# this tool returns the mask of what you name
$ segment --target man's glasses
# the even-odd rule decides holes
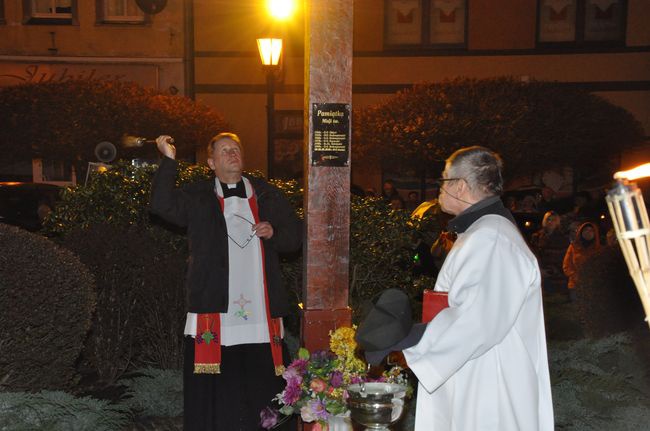
[[[447,182],[461,180],[463,180],[463,178],[438,178],[436,181],[436,183],[440,186],[441,186]]]
[[[249,237],[241,238],[238,242],[238,240],[234,238],[228,233],[228,237],[239,247],[242,249],[246,247],[255,236],[255,232],[251,228],[251,233],[247,236]],[[231,214],[235,217],[237,217],[252,226],[255,224],[244,217],[237,214]]]

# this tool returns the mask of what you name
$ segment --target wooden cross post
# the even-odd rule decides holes
[[[303,288],[304,308],[302,323],[302,341],[304,346],[311,351],[329,348],[328,331],[351,324],[351,311],[348,307],[349,255],[351,108],[352,90],[352,56],[353,0],[305,0],[305,128],[304,169],[306,182],[304,203],[306,226],[306,236],[304,244]]]

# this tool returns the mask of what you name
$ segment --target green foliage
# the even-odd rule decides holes
[[[13,389],[67,388],[74,384],[76,379],[75,362],[79,355],[90,324],[91,316],[95,305],[94,280],[92,275],[76,256],[45,238],[11,226],[0,224],[0,242],[4,251],[0,256],[0,321],[0,385]]]
[[[181,96],[166,95],[152,89],[146,89],[134,83],[96,80],[72,80],[60,82],[32,83],[0,88],[0,159],[9,161],[41,157],[52,159],[89,161],[94,159],[94,146],[101,141],[110,141],[119,147],[123,134],[151,137],[155,137],[163,133],[174,136],[179,156],[184,157],[191,156],[197,146],[206,145],[211,137],[224,130],[227,126],[222,116],[207,106]],[[119,155],[124,156],[130,153],[122,148]]]
[[[298,216],[302,219],[304,218],[303,203],[303,196],[304,190],[296,180],[280,180],[275,179],[269,181],[281,190],[296,210]],[[255,173],[259,177],[263,176],[259,173]]]
[[[34,394],[21,392],[17,393],[0,392],[0,429],[4,431],[19,431],[32,430],[55,431],[113,431],[121,429],[129,422],[129,411],[125,406],[112,404],[107,401],[101,401],[89,397],[77,398],[63,392],[56,392],[44,391]]]
[[[393,210],[381,199],[353,197],[351,204],[350,229],[350,303],[355,320],[359,319],[365,308],[365,304],[382,291],[389,288],[403,288],[411,297],[416,315],[420,312],[419,300],[421,293],[412,275],[413,244],[417,231],[407,212],[400,210]]]
[[[182,338],[184,319],[184,295],[183,286],[186,252],[165,239],[171,235],[160,228],[152,227],[148,229],[138,225],[125,226],[114,223],[105,223],[71,230],[59,240],[62,245],[76,253],[85,264],[96,274],[97,296],[97,308],[93,321],[91,334],[87,342],[86,358],[103,381],[112,382],[133,364],[151,363],[163,368],[181,367],[182,359]]]
[[[108,171],[93,173],[88,185],[67,188],[63,193],[61,200],[44,225],[44,231],[51,236],[67,232],[74,228],[86,228],[93,224],[109,223],[121,226],[150,226],[150,216],[148,210],[152,180],[157,166],[136,167],[125,161],[121,161],[114,164]],[[190,165],[181,162],[177,182],[177,186],[209,177],[211,171],[207,167]]]
[[[551,343],[549,347],[549,356],[553,394],[556,429],[587,430],[605,429],[630,430],[645,429],[650,421],[650,389],[647,384],[648,379],[643,363],[634,351],[630,338],[622,334],[617,334],[599,340],[587,339],[565,342]]]
[[[354,319],[358,319],[362,304],[384,289],[391,287],[405,288],[415,301],[414,310],[419,314],[419,295],[423,287],[431,287],[432,283],[429,279],[414,279],[411,270],[413,253],[412,245],[416,231],[420,228],[420,224],[410,222],[407,212],[391,210],[383,201],[371,199],[364,200],[354,196],[351,205],[350,247],[350,304],[355,311]],[[81,186],[66,190],[61,201],[47,222],[44,230],[51,234],[61,234],[69,231],[75,227],[86,228],[92,224],[106,222],[122,226],[138,226],[143,229],[154,230],[154,237],[178,250],[183,248],[185,238],[156,228],[157,222],[151,220],[148,211],[149,196],[154,167],[137,168],[125,163],[118,163],[108,172],[95,174],[88,186]],[[298,332],[298,303],[302,302],[302,260],[296,255],[283,257],[282,269],[287,287],[292,293],[291,297],[297,314],[288,319],[288,327],[294,334]],[[297,182],[275,180],[271,182],[284,192],[302,217],[303,190]],[[177,178],[177,186],[207,178],[211,175],[207,167],[182,165]],[[170,279],[176,279],[175,267],[160,271],[170,274]],[[430,219],[421,226],[431,226]],[[83,240],[79,237],[74,242]]]
[[[484,145],[500,153],[507,162],[506,171],[510,176],[533,173],[566,165],[574,167],[582,174],[604,171],[610,173],[619,151],[643,140],[643,129],[630,113],[595,95],[556,83],[535,81],[524,83],[511,78],[459,79],[437,83],[417,84],[378,104],[357,111],[353,117],[354,159],[360,162],[375,160],[394,169],[400,166],[417,167],[420,171],[434,162],[444,160],[457,148],[472,145]]]
[[[44,225],[44,230],[50,234],[62,233],[74,227],[86,228],[91,225],[108,222],[121,225],[140,224],[145,223],[148,218],[147,212],[142,210],[148,205],[150,183],[153,172],[152,167],[136,168],[125,162],[120,162],[114,168],[103,173],[95,173],[88,186],[68,188],[63,191],[61,202],[57,204],[57,211],[52,213]]]
[[[135,377],[122,379],[119,383],[127,388],[124,399],[123,404],[127,406],[139,416],[148,417],[176,417],[183,414],[183,385],[182,372],[178,370],[164,370],[147,368],[134,371]]]

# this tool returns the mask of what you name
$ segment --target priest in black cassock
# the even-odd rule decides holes
[[[243,176],[243,149],[237,134],[223,133],[213,137],[208,146],[208,163],[216,178],[176,188],[177,163],[171,137],[162,135],[155,140],[163,158],[152,185],[151,210],[167,221],[187,229],[190,252],[186,284],[188,310],[185,329],[184,376],[184,427],[185,431],[200,430],[248,431],[259,429],[260,412],[283,387],[282,373],[287,356],[282,340],[283,334],[282,317],[289,313],[288,296],[282,284],[279,254],[300,249],[302,238],[302,226],[292,207],[280,190],[259,178]]]

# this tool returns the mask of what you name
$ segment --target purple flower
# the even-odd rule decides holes
[[[281,394],[281,400],[283,404],[287,405],[291,405],[299,400],[302,392],[301,390],[300,383],[296,384],[291,384],[289,381],[285,389]]]
[[[282,377],[284,378],[288,385],[300,385],[303,380],[302,374],[298,368],[290,366],[283,371]]]
[[[361,377],[357,375],[355,375],[351,377],[351,382],[352,384],[356,384],[364,382],[364,379]]]
[[[325,403],[318,398],[316,398],[311,400],[302,407],[300,411],[302,420],[306,422],[311,422],[319,420],[322,421],[326,421],[329,415],[326,409]]]
[[[318,398],[316,398],[309,401],[309,406],[315,419],[324,421],[328,419],[329,414],[326,409],[326,406],[324,401]]]
[[[288,369],[296,370],[300,375],[304,375],[307,369],[308,365],[308,360],[302,359],[296,359],[289,365]]]
[[[335,388],[336,388],[340,387],[343,383],[343,376],[342,372],[338,371],[333,371],[330,375],[330,385]]]
[[[260,420],[261,418],[260,426],[265,429],[270,429],[277,424],[278,416],[278,412],[270,407],[265,407],[260,413]]]

